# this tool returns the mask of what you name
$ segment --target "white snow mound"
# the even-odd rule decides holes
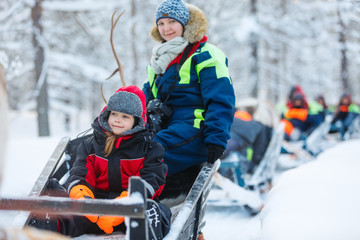
[[[293,239],[291,240],[345,239],[349,240],[354,239],[360,239],[360,230],[358,220],[360,216],[360,180],[359,176],[360,166],[360,140],[352,140],[341,143],[319,155],[316,160],[292,170],[288,171],[281,175],[278,182],[269,194],[267,201],[261,215],[262,227],[260,239],[272,240]]]

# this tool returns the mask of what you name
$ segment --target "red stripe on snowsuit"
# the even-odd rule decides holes
[[[109,190],[108,159],[106,159],[95,155],[91,155],[87,157],[87,162],[86,167],[88,170],[85,179],[93,188],[98,189],[105,191]],[[135,159],[119,159],[120,164],[121,182],[122,188],[126,190],[129,184],[128,181],[131,176],[140,176],[140,171],[143,167],[143,163],[146,158],[139,158]]]
[[[96,181],[95,174],[95,168],[93,167],[95,163],[95,156],[94,154],[92,155],[87,156],[86,160],[86,164],[87,172],[85,178],[86,181],[94,188],[95,188]]]
[[[161,185],[160,185],[158,190],[156,191],[152,197],[152,199],[154,199],[158,197],[159,197],[163,190],[165,186],[165,184]],[[166,173],[165,176],[165,180],[167,176],[167,175]]]
[[[121,176],[121,180],[123,188],[127,189],[128,187],[128,182],[130,177],[133,176],[140,176],[140,171],[143,167],[143,163],[145,158],[142,158],[138,159],[124,159],[120,161]]]
[[[87,173],[85,179],[93,188],[98,189],[105,190],[109,190],[108,175],[108,160],[104,158],[102,158],[93,154],[87,157],[86,162]]]

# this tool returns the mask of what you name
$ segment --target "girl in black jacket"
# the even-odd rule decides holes
[[[163,162],[164,148],[158,143],[151,140],[151,135],[145,127],[147,122],[146,113],[146,99],[142,90],[135,86],[121,87],[111,96],[107,105],[92,124],[93,135],[82,142],[77,150],[75,163],[70,171],[70,176],[66,182],[65,186],[70,198],[75,199],[93,198],[110,199],[115,199],[127,196],[128,181],[131,176],[140,176],[145,182],[148,197],[156,200],[165,185],[165,179],[167,172],[167,165]],[[84,234],[110,234],[114,231],[125,231],[124,217],[106,216],[73,216],[69,218],[59,217],[57,231],[74,237]],[[148,200],[147,211],[156,210],[161,224],[156,223],[157,239],[161,239],[168,232],[171,213],[167,207],[155,201]]]

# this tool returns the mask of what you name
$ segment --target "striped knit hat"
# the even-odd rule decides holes
[[[184,2],[181,0],[164,0],[158,7],[156,13],[156,25],[158,21],[158,20],[162,18],[171,18],[179,22],[184,26],[186,25],[189,19],[190,15],[189,11],[186,6]]]

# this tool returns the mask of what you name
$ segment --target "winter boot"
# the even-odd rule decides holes
[[[47,214],[32,214],[32,216],[29,221],[27,225],[35,228],[40,229],[46,230],[54,232],[60,232],[59,225],[57,218]]]
[[[56,197],[67,197],[69,196],[65,188],[61,185],[57,179],[53,178],[48,181],[47,186],[45,192],[41,195],[44,195]]]
[[[162,218],[159,206],[154,200],[148,199],[147,201],[147,205],[146,214],[148,222],[148,228],[149,240],[159,240],[163,239],[162,229],[161,222],[161,218]]]

